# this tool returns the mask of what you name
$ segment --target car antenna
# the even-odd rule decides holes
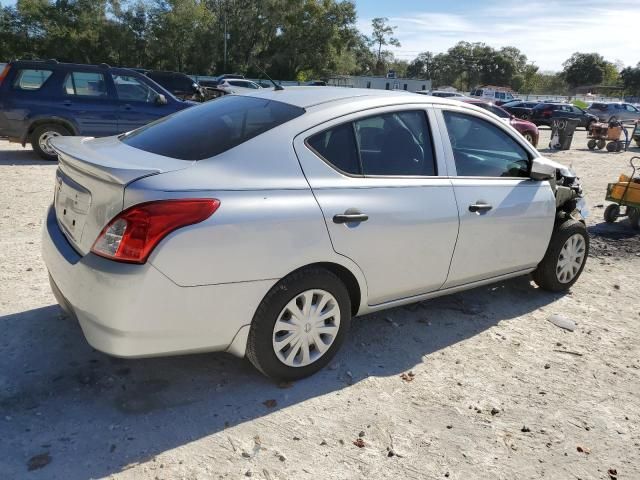
[[[257,63],[254,63],[255,66],[274,86],[274,90],[278,91],[283,90],[285,90],[283,86],[276,83]]]

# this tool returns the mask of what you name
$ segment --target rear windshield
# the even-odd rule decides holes
[[[272,100],[241,96],[225,96],[163,118],[120,137],[123,143],[145,151],[181,160],[199,160],[215,156],[232,148],[271,129],[303,114],[305,109]]]

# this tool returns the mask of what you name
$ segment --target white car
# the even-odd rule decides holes
[[[242,79],[224,79],[218,84],[216,88],[223,91],[227,94],[234,93],[243,93],[250,92],[254,90],[263,89],[260,85],[250,80]]]
[[[530,273],[542,289],[567,291],[582,273],[588,254],[589,240],[582,217],[582,190],[573,172],[542,157],[518,132],[481,108],[455,101],[383,90],[304,87],[288,87],[283,90],[257,89],[249,95],[229,95],[185,110],[129,133],[107,138],[56,137],[49,142],[59,156],[53,205],[49,208],[43,233],[43,255],[58,302],[79,322],[91,346],[114,356],[137,357],[224,350],[250,359],[259,370],[272,377],[292,379],[310,375],[326,365],[343,342],[352,317],[431,298]]]

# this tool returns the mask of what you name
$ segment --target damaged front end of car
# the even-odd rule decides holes
[[[537,180],[548,180],[554,192],[556,199],[556,221],[562,222],[570,217],[583,223],[588,215],[588,211],[579,179],[575,173],[568,167],[544,157],[534,159],[531,171],[531,178]]]

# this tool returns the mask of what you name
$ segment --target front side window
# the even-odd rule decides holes
[[[106,84],[104,75],[100,73],[88,72],[72,72],[67,75],[64,85],[65,92],[67,95],[71,95],[95,97],[100,97],[107,96]]]
[[[639,111],[633,106],[628,104],[625,104],[625,108],[627,111],[634,112],[634,113]]]
[[[307,143],[314,151],[339,170],[351,174],[369,176],[436,176],[435,160],[425,111],[409,111],[378,115],[343,124],[324,131],[309,138]]]
[[[193,161],[212,157],[224,152],[301,115],[306,111],[302,108],[272,100],[241,96],[226,96],[219,99],[189,108],[151,123],[119,138],[123,143],[141,150],[177,159]]]
[[[37,90],[41,88],[49,77],[54,73],[50,70],[24,69],[19,70],[13,83],[13,87],[22,90]]]
[[[528,177],[530,159],[527,151],[506,132],[500,128],[485,120],[471,115],[449,111],[444,111],[443,113],[455,161],[458,176],[507,177]]]
[[[121,75],[113,75],[113,78],[118,98],[125,101],[136,101],[148,103],[154,103],[157,97],[157,93],[147,85],[133,76]]]

